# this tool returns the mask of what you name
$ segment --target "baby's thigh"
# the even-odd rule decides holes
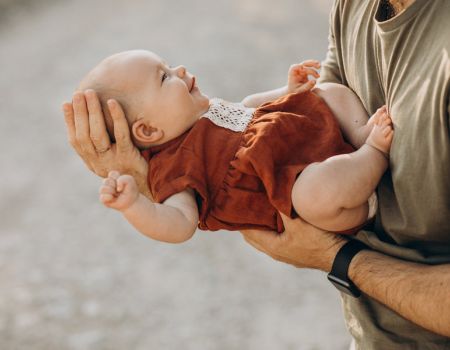
[[[323,175],[322,163],[313,163],[308,165],[297,178],[291,192],[293,206],[297,214],[305,220],[310,222],[314,222],[335,216],[337,208],[333,199],[330,195],[333,192],[328,190],[328,184],[325,177]]]

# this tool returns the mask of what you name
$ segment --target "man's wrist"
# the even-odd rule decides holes
[[[370,249],[367,245],[360,241],[355,239],[347,241],[338,252],[334,260],[333,265],[330,272],[327,277],[330,282],[339,290],[354,297],[359,297],[361,293],[357,286],[353,282],[350,278],[349,273],[349,268],[352,261],[361,251],[366,249]]]
[[[320,269],[325,272],[330,272],[332,268],[334,260],[335,260],[336,256],[339,251],[348,241],[343,239],[339,239],[327,250],[325,255],[324,256],[325,258],[321,268]]]

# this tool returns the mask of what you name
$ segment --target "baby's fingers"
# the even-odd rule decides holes
[[[110,194],[115,195],[117,194],[116,187],[115,185],[107,184],[108,183],[103,183],[99,190],[99,194]]]
[[[298,93],[305,92],[310,90],[313,89],[316,83],[316,81],[314,80],[310,80],[304,84],[295,91]]]
[[[104,193],[106,194],[100,194],[100,200],[104,205],[109,206],[107,205],[114,201],[116,197],[111,194]]]
[[[314,77],[315,78],[319,78],[320,76],[320,75],[315,69],[307,68],[303,67],[302,72],[303,73],[307,73],[305,74],[310,75]]]
[[[106,177],[108,178],[104,178],[102,182],[104,186],[105,185],[110,186],[115,188],[116,186],[116,181],[115,179],[111,177]]]
[[[321,65],[320,61],[316,60],[308,60],[304,61],[300,64],[306,67],[313,67],[317,69],[318,69],[322,66]]]
[[[295,65],[291,66],[290,70],[291,74],[294,74],[300,76],[306,77],[309,75],[313,76],[315,78],[319,78],[320,76],[319,72],[316,69],[312,68],[308,68],[302,65],[303,64],[297,64],[299,65]]]

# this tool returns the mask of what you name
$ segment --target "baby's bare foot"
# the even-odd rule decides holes
[[[371,132],[368,137],[366,141],[367,144],[375,148],[383,153],[388,156],[393,137],[394,132],[392,126],[392,121],[385,111],[377,117],[378,118],[376,123],[373,127]]]

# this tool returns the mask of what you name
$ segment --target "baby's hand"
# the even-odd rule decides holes
[[[100,201],[106,206],[121,211],[125,210],[131,206],[139,197],[139,191],[135,179],[129,175],[122,175],[117,171],[110,171],[107,178],[104,179],[99,191],[100,195]]]
[[[308,78],[309,74],[315,78],[319,78],[320,74],[316,70],[320,68],[320,62],[316,60],[308,60],[299,64],[295,64],[290,66],[288,74],[288,93],[298,93],[308,91],[312,89],[316,85],[316,80],[309,80]]]

